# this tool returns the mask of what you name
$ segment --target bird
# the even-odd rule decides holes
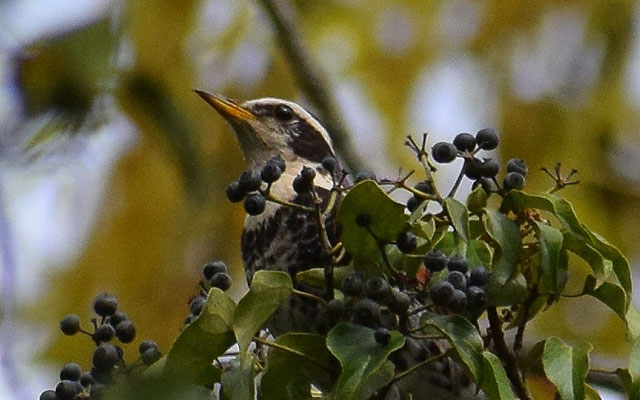
[[[267,97],[240,102],[201,90],[194,91],[218,112],[232,127],[249,169],[256,171],[274,157],[281,157],[287,164],[282,176],[272,184],[271,193],[283,200],[294,203],[310,202],[309,194],[299,194],[292,188],[294,179],[305,167],[316,171],[314,192],[325,202],[335,183],[335,177],[332,172],[323,167],[323,160],[330,157],[336,160],[336,171],[342,171],[344,167],[334,148],[330,135],[317,118],[298,104],[282,99]],[[242,234],[242,256],[249,285],[253,275],[259,269],[274,269],[289,273],[296,289],[324,297],[325,291],[296,280],[296,272],[323,266],[328,257],[318,237],[317,222],[314,215],[268,201],[264,211],[258,215],[247,215]],[[392,400],[409,398],[409,392],[414,400],[483,399],[483,394],[477,392],[461,368],[448,358],[439,362],[427,365],[412,374],[412,379],[406,378],[390,387],[383,399]],[[322,315],[322,310],[313,299],[292,295],[266,325],[275,337],[291,331],[326,333],[331,326],[329,320]],[[407,340],[405,347],[395,355],[394,363],[404,369],[409,368],[425,357],[441,351],[434,341]],[[333,213],[325,221],[327,235],[332,246],[339,241],[340,230]]]

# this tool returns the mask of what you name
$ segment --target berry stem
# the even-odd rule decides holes
[[[447,198],[453,198],[453,197],[456,193],[461,183],[464,176],[464,162],[462,166],[454,184],[447,195]]]
[[[425,173],[426,180],[433,187],[435,199],[440,202],[442,201],[442,197],[437,187],[433,178],[433,172],[437,171],[436,167],[432,165],[429,161],[429,157],[426,148],[428,133],[424,133],[422,137],[422,141],[419,147],[411,136],[407,136],[407,140],[405,143],[415,154],[418,160],[422,165],[424,169]]]
[[[301,291],[293,288],[292,292],[297,295],[311,299],[312,299],[323,305],[324,305],[328,304],[326,300],[320,297],[307,292]]]
[[[498,356],[504,363],[507,376],[510,381],[515,392],[519,399],[526,400],[530,400],[531,398],[521,376],[517,361],[509,349],[505,341],[504,333],[502,329],[502,323],[495,307],[489,307],[487,311],[490,327],[490,332],[495,346],[495,350]]]
[[[311,213],[315,212],[315,208],[302,205],[286,201],[275,196],[269,192],[264,191],[266,192],[262,192],[263,195],[267,200],[283,206],[292,208],[302,212]]]
[[[294,354],[307,360],[326,370],[330,370],[330,366],[324,364],[302,352],[288,347],[275,342],[265,340],[259,337],[254,337],[252,340],[260,344],[278,349],[287,352]]]
[[[524,333],[529,317],[531,307],[534,302],[539,296],[537,284],[533,286],[529,295],[524,301],[522,306],[523,308],[521,315],[522,315],[522,319],[518,326],[516,334],[514,339],[513,350],[516,355],[522,349],[522,345]]]

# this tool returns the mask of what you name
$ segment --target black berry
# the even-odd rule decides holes
[[[77,382],[72,381],[68,380],[61,380],[57,385],[55,391],[56,396],[58,400],[71,400],[75,399],[76,395],[78,392],[78,386]]]
[[[211,286],[218,288],[223,291],[227,290],[231,287],[232,283],[232,278],[228,273],[224,272],[219,272],[214,275],[210,281]]]
[[[276,181],[282,176],[282,171],[279,167],[275,162],[267,162],[262,169],[260,173],[261,180],[267,183],[271,183]]]
[[[142,353],[141,358],[142,362],[146,365],[150,365],[154,363],[159,360],[162,356],[162,355],[158,348],[156,347],[151,347],[153,348],[149,348]]]
[[[380,306],[375,301],[368,299],[360,299],[353,307],[353,319],[355,323],[370,327],[375,325],[378,323],[380,315]]]
[[[91,375],[90,373],[86,373],[82,374],[79,380],[80,384],[84,387],[88,387],[94,383],[94,379]]]
[[[238,181],[240,190],[245,194],[250,192],[259,190],[262,184],[262,180],[257,172],[247,170],[242,173]]]
[[[476,143],[478,147],[484,150],[493,150],[498,147],[499,142],[499,138],[497,134],[494,129],[489,128],[485,128],[477,132],[475,137]]]
[[[58,400],[58,396],[57,398],[56,393],[54,390],[49,389],[42,392],[39,397],[39,400]]]
[[[345,277],[342,283],[342,290],[345,295],[350,296],[358,296],[362,292],[364,285],[363,279],[359,274],[355,273],[351,273]]]
[[[227,187],[226,192],[227,197],[232,203],[236,203],[242,201],[246,193],[241,188],[239,182],[235,181],[236,182],[233,182]]]
[[[96,329],[93,335],[93,340],[97,342],[107,342],[111,340],[115,334],[115,328],[110,324],[103,324]]]
[[[414,233],[409,231],[401,232],[396,241],[397,247],[404,253],[408,253],[412,251],[416,248],[417,244],[417,237]]]
[[[191,314],[196,316],[200,314],[206,302],[206,300],[201,296],[196,296],[190,301],[189,306]]]
[[[377,180],[377,178],[376,174],[370,171],[362,171],[357,174],[356,179],[356,183],[366,180]]]
[[[440,142],[435,144],[432,148],[432,156],[435,161],[439,163],[449,163],[455,160],[458,153],[456,148],[453,144],[445,142]]]
[[[487,301],[485,292],[482,288],[475,286],[470,286],[467,290],[467,301],[468,305],[472,310],[477,311],[483,309],[486,305]]]
[[[476,180],[476,179],[480,178],[480,168],[482,164],[481,160],[475,157],[474,158],[466,159],[463,165],[463,172],[466,177],[472,180]]]
[[[279,155],[278,156],[272,157],[269,161],[270,163],[274,163],[281,171],[282,172],[284,172],[286,168],[286,163],[284,159]]]
[[[116,298],[112,295],[105,293],[97,295],[93,302],[93,308],[96,314],[100,316],[105,317],[109,316],[115,313],[117,310],[118,303]]]
[[[478,172],[481,177],[491,178],[496,176],[498,173],[500,168],[499,164],[497,160],[493,158],[488,158],[483,161],[478,167]]]
[[[490,277],[490,273],[488,269],[482,266],[473,269],[470,274],[470,280],[469,284],[475,286],[481,287],[485,285],[489,282]]]
[[[415,185],[415,189],[416,189],[426,194],[434,194],[434,189],[432,183],[427,181],[422,181]]]
[[[389,285],[386,280],[382,277],[375,277],[367,281],[365,287],[365,292],[366,296],[374,300],[379,300],[384,298],[388,295],[390,290]]]
[[[73,335],[80,331],[80,319],[76,314],[71,314],[66,316],[61,320],[60,325],[61,331],[66,335]]]
[[[328,313],[332,320],[336,321],[340,319],[343,315],[345,310],[345,301],[338,299],[333,299],[328,302],[326,307]]]
[[[476,145],[476,139],[472,134],[468,133],[461,133],[455,136],[453,141],[453,145],[461,152],[471,152],[475,149]]]
[[[313,187],[313,179],[305,178],[302,174],[303,173],[300,174],[294,178],[293,184],[293,188],[296,192],[301,194],[309,192]],[[308,167],[303,167],[306,168]]]
[[[143,340],[145,341],[141,342],[138,348],[140,354],[142,354],[147,350],[153,348],[158,348],[158,346],[156,342],[152,340]]]
[[[330,156],[326,156],[322,161],[322,165],[325,169],[331,173],[333,173],[336,167],[337,163],[336,159],[334,157]]]
[[[447,277],[447,281],[450,282],[455,289],[464,290],[466,290],[467,285],[466,278],[466,277],[462,272],[458,271],[451,271]]]
[[[203,274],[206,279],[209,280],[217,273],[222,272],[227,272],[227,268],[226,264],[222,261],[216,261],[208,263],[207,263],[203,269]]]
[[[119,340],[123,343],[129,343],[133,341],[135,337],[136,333],[135,325],[130,320],[126,320],[119,323],[116,328],[116,334]]]
[[[118,361],[120,357],[118,351],[114,345],[108,344],[102,344],[96,348],[93,354],[93,365],[99,370],[110,370]]]
[[[447,281],[441,281],[432,287],[430,294],[432,299],[436,305],[444,306],[447,305],[455,289],[451,283]]]
[[[79,380],[82,374],[81,368],[78,364],[74,363],[68,363],[63,366],[60,372],[60,380],[64,380],[75,381]]]
[[[522,159],[516,158],[512,158],[507,162],[506,169],[508,173],[513,172],[517,172],[521,174],[526,177],[526,176],[528,172],[528,168],[526,164]]]
[[[448,305],[451,310],[456,313],[463,312],[467,304],[467,296],[463,290],[455,289],[449,301]]]
[[[248,214],[253,216],[261,214],[265,210],[266,204],[266,200],[262,194],[258,193],[252,193],[247,195],[244,201],[244,208],[247,213]]]
[[[389,307],[392,312],[396,314],[403,315],[407,312],[411,304],[411,300],[409,296],[404,292],[394,291],[392,295],[392,299]]]
[[[103,400],[106,394],[107,388],[104,384],[98,383],[94,383],[96,384],[92,384],[89,394],[90,394],[90,399],[93,400]]]
[[[525,176],[518,172],[509,172],[505,177],[503,183],[503,187],[505,191],[516,190],[520,190],[524,187],[525,183]]]
[[[451,271],[458,271],[464,274],[468,271],[468,262],[465,257],[459,254],[453,254],[449,259],[447,264],[447,268]]]
[[[110,316],[108,321],[111,326],[115,328],[119,323],[123,321],[128,319],[128,317],[124,312],[120,311],[116,311],[113,315]]]
[[[492,180],[488,178],[482,177],[481,177],[474,181],[474,182],[471,189],[475,189],[479,184],[483,189],[487,194],[488,194],[494,191],[494,185]]]
[[[391,334],[388,329],[381,327],[375,330],[374,334],[374,338],[376,342],[384,346],[385,346],[389,343],[391,338]]]
[[[443,270],[447,265],[448,261],[448,257],[442,252],[438,250],[433,249],[428,252],[425,256],[423,261],[425,266],[429,271],[433,272],[437,272]]]
[[[409,198],[406,205],[407,209],[411,212],[415,211],[422,202],[423,200],[415,196],[413,196]]]

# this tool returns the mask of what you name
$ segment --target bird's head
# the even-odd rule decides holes
[[[232,127],[235,133],[247,162],[252,169],[260,168],[269,158],[279,155],[288,163],[303,164],[320,164],[326,156],[335,156],[331,140],[327,132],[322,126],[310,113],[300,106],[292,102],[274,98],[263,98],[246,101],[240,104],[222,96],[210,94],[196,89],[196,93],[221,114]]]

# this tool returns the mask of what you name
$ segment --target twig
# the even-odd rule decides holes
[[[516,359],[510,351],[505,341],[504,334],[502,330],[502,322],[501,322],[495,307],[489,307],[487,310],[488,317],[490,325],[490,330],[497,355],[505,364],[506,373],[519,399],[523,400],[527,400],[531,399],[522,379],[517,363]]]
[[[302,205],[286,201],[275,196],[269,192],[265,191],[266,192],[262,192],[263,196],[269,201],[276,203],[283,206],[292,208],[302,212],[311,213],[315,212],[315,207],[309,207]]]
[[[514,340],[513,349],[516,354],[521,350],[523,341],[524,331],[526,327],[528,320],[531,306],[538,296],[538,288],[536,284],[531,290],[530,294],[524,301],[522,306],[523,310],[521,314],[522,320],[518,326],[516,334]]]
[[[252,340],[263,345],[275,348],[301,357],[311,362],[324,369],[329,369],[329,366],[324,364],[313,358],[308,356],[308,355],[299,351],[277,343],[268,341],[263,339],[259,337],[254,337]]]
[[[448,198],[452,198],[455,194],[461,183],[464,176],[464,163],[457,177],[455,182],[450,191],[447,195]]]
[[[422,137],[422,141],[420,146],[418,146],[414,139],[410,136],[407,136],[407,139],[405,143],[415,154],[418,160],[422,165],[425,171],[426,181],[430,183],[434,191],[434,195],[437,201],[442,202],[442,197],[438,189],[432,174],[436,171],[436,168],[429,162],[428,153],[426,149],[428,134],[424,133]]]
[[[348,166],[353,170],[360,170],[364,163],[353,149],[351,141],[334,100],[329,93],[326,76],[313,61],[303,43],[301,34],[298,28],[295,13],[292,4],[286,0],[259,0],[271,21],[277,36],[277,42],[291,66],[291,70],[298,84],[306,97],[322,117],[324,125],[331,134],[337,149]]]

